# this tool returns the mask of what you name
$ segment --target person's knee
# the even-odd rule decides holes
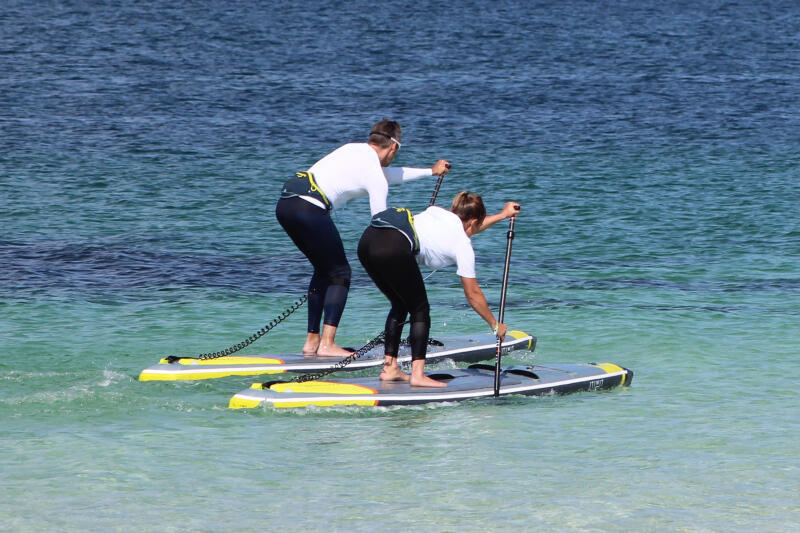
[[[411,311],[410,315],[410,322],[422,322],[430,325],[430,307],[427,301],[419,304],[416,308]]]
[[[349,288],[351,277],[351,269],[348,263],[343,265],[339,265],[332,269],[329,274],[329,281],[330,285],[340,285]]]

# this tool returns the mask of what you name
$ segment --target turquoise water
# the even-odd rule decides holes
[[[798,347],[800,343],[800,177],[798,7],[790,2],[732,3],[624,2],[612,8],[573,0],[555,6],[512,2],[372,6],[368,3],[252,6],[244,2],[118,6],[80,1],[57,6],[10,2],[0,15],[0,228],[0,531],[227,531],[231,530],[396,531],[788,531],[800,522]],[[506,363],[610,361],[635,370],[633,386],[608,392],[408,408],[349,408],[285,412],[226,409],[230,396],[252,383],[251,377],[180,383],[139,383],[137,374],[166,354],[188,355],[227,348],[260,328],[303,294],[308,276],[306,263],[274,221],[274,202],[283,179],[345,142],[362,140],[370,124],[388,115],[405,126],[398,164],[423,165],[445,156],[454,163],[440,194],[439,206],[464,187],[482,193],[491,211],[514,199],[524,206],[516,225],[506,317],[509,324],[539,337],[537,352],[509,355]],[[381,330],[387,305],[354,256],[368,204],[362,198],[335,215],[355,273],[339,339],[344,345],[364,343]],[[436,272],[428,280],[434,336],[479,331],[486,326],[468,307],[453,269]],[[505,244],[505,223],[474,238],[480,284],[497,310]],[[243,352],[249,354],[297,350],[306,320],[300,312]],[[390,190],[391,202],[418,210],[426,206],[435,182],[422,180]]]

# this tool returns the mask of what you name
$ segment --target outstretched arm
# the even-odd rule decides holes
[[[431,167],[425,168],[403,167],[382,167],[383,173],[389,183],[396,184],[418,179],[426,176],[446,174],[449,170],[450,166],[449,162],[445,160],[439,160]]]
[[[479,286],[476,278],[471,278],[461,277],[462,285],[466,297],[471,306],[489,325],[492,330],[497,326],[497,334],[503,341],[507,330],[506,325],[497,322],[489,307],[484,295]]]
[[[507,202],[502,210],[495,214],[486,216],[481,226],[476,233],[478,233],[484,230],[500,221],[518,215],[520,210],[520,204],[516,202]]]

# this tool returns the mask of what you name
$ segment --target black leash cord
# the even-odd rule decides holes
[[[371,350],[375,347],[384,343],[385,335],[385,330],[373,339],[350,355],[339,361],[329,368],[313,373],[303,374],[292,379],[291,381],[299,383],[316,380],[340,370],[344,368]],[[271,384],[276,382],[271,382]]]
[[[384,344],[386,332],[385,330],[350,355],[339,361],[332,366],[319,372],[303,374],[292,379],[291,382],[301,383],[318,379],[342,369],[361,357],[377,346]],[[427,344],[435,346],[444,346],[441,342],[430,338]],[[263,388],[267,389],[272,384],[279,383],[282,381],[268,382],[263,384]],[[402,327],[411,322],[408,320],[399,325]]]
[[[292,379],[292,382],[303,382],[315,380],[335,372],[344,368],[357,359],[377,346],[384,344],[385,340],[385,330],[351,355],[339,361],[331,367],[320,372],[303,374]],[[440,347],[445,345],[443,343],[435,339],[430,338],[427,345]],[[270,382],[266,385],[282,382],[280,380],[275,382]],[[402,343],[408,344],[408,338],[402,341]],[[263,388],[269,388],[268,386]]]
[[[307,295],[303,295],[288,308],[282,312],[279,316],[272,320],[260,330],[243,341],[226,349],[217,352],[200,354],[193,358],[204,360],[213,359],[228,356],[248,346],[253,343],[287,318],[304,304],[307,299]],[[166,358],[168,362],[173,363],[185,357],[174,356],[170,356]]]

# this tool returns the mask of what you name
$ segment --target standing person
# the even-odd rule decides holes
[[[481,196],[463,191],[455,197],[450,211],[434,206],[414,216],[405,208],[391,208],[374,216],[369,227],[364,232],[358,246],[359,259],[369,275],[392,304],[385,325],[385,360],[380,380],[409,380],[412,386],[431,387],[446,387],[445,383],[433,379],[423,374],[430,327],[429,303],[418,263],[436,270],[455,263],[466,298],[475,312],[485,320],[496,335],[504,339],[507,329],[506,325],[496,321],[478,284],[475,269],[475,258],[470,237],[503,219],[515,216],[519,212],[520,204],[509,201],[499,213],[487,216]],[[412,369],[410,377],[399,369],[397,358],[403,324],[410,313],[410,340],[412,355]]]
[[[315,268],[308,289],[308,318],[307,337],[302,350],[304,354],[311,355],[344,357],[351,353],[335,344],[335,336],[348,294],[351,272],[340,235],[330,215],[331,209],[340,207],[353,198],[368,195],[372,215],[385,210],[389,183],[401,183],[427,176],[447,174],[450,162],[439,160],[430,168],[389,167],[401,146],[401,128],[397,122],[385,119],[372,126],[367,143],[347,143],[321,159],[305,172],[299,172],[284,184],[276,209],[276,217],[286,232]],[[320,321],[324,312],[324,323],[320,334]]]

